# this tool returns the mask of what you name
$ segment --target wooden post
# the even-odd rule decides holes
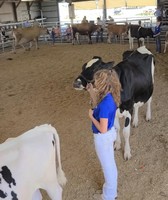
[[[15,2],[12,2],[12,6],[13,16],[15,22],[18,21],[17,16],[16,6]]]
[[[5,1],[6,0],[2,0],[2,2],[0,4],[0,8],[1,8]]]
[[[28,19],[31,20],[30,5],[29,2],[26,2],[26,4],[28,15]]]

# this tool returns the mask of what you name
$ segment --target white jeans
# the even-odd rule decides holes
[[[101,165],[104,175],[105,182],[103,186],[103,195],[102,193],[103,200],[114,200],[117,195],[117,175],[118,177],[116,162],[115,164],[114,151],[114,142],[116,139],[116,132],[114,126],[112,129],[105,133],[101,134],[102,133],[94,134],[94,138],[95,148],[97,155],[101,164]]]

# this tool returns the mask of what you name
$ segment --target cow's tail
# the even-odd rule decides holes
[[[60,143],[59,136],[55,128],[54,129],[54,133],[55,145],[56,155],[58,162],[57,172],[58,182],[61,186],[64,186],[66,184],[67,180],[65,176],[65,174],[63,170],[62,169],[61,161],[60,150]]]

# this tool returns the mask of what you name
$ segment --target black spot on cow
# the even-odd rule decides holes
[[[53,138],[52,143],[54,147],[55,144],[55,135],[53,133]]]
[[[6,192],[5,194],[1,189],[0,192],[0,198],[6,198],[7,196]]]
[[[127,117],[126,116],[125,123],[125,127],[127,127],[129,125],[130,119]]]
[[[11,172],[7,166],[3,166],[1,169],[3,170],[1,171],[0,172],[1,173],[4,180],[8,183],[10,188],[11,188],[11,184],[16,185],[15,179],[12,177],[12,173]]]
[[[12,199],[10,200],[18,200],[17,195],[15,192],[11,191],[11,192]]]
[[[0,185],[1,183],[1,177],[0,179]]]

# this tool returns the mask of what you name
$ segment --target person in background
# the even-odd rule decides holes
[[[88,19],[87,21],[86,16],[84,16],[82,22],[80,23],[88,23]]]
[[[103,185],[102,195],[96,194],[94,195],[94,199],[99,200],[114,200],[117,196],[117,183],[118,175],[117,168],[114,156],[114,148],[113,144],[116,139],[117,135],[114,126],[114,122],[116,110],[120,103],[120,97],[121,87],[120,82],[117,75],[115,71],[104,69],[96,72],[94,76],[94,89],[92,83],[88,84],[86,88],[90,95],[91,99],[95,106],[93,109],[89,109],[89,117],[92,123],[92,133],[93,131],[95,149],[103,171],[105,182]]]
[[[31,23],[27,20],[23,23],[23,26],[27,28],[27,27],[31,27]]]
[[[156,20],[159,16],[160,17],[162,18],[162,9],[160,7],[156,8],[156,11],[154,13],[154,15],[156,16]]]
[[[108,23],[110,24],[114,24],[114,19],[110,16],[108,16],[108,20],[109,18]]]
[[[157,20],[154,33],[153,37],[155,37],[156,45],[156,51],[157,53],[161,53],[161,40],[160,36],[161,32],[161,26],[162,18],[161,17],[157,17]]]
[[[102,43],[103,41],[103,22],[100,18],[99,16],[97,19],[97,23],[95,24],[99,25],[99,29],[97,31],[96,40],[97,44],[99,40],[99,36]]]
[[[51,33],[52,45],[54,46],[56,41],[55,34],[56,36],[55,31],[55,27],[52,27]]]
[[[72,32],[71,27],[69,24],[66,30],[66,33],[67,41],[70,41],[71,40],[71,36]]]
[[[59,26],[57,25],[54,30],[55,30],[55,37],[60,37],[61,35],[61,31]]]

